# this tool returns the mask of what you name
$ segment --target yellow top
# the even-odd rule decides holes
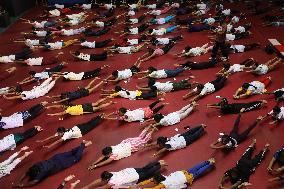
[[[110,96],[115,97],[120,96],[119,92],[115,92],[115,93],[110,94]],[[138,90],[135,92],[137,92],[136,96],[138,96],[138,97],[142,95],[142,91]]]
[[[77,41],[75,40],[69,40],[65,42],[64,43],[64,47],[67,47],[75,43]]]
[[[83,112],[83,108],[82,105],[77,105],[75,106],[71,106],[67,107],[65,111],[67,114],[74,115],[81,115],[85,112]]]

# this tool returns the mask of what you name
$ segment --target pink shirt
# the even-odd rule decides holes
[[[159,55],[163,55],[164,53],[164,51],[162,49],[158,48],[159,49],[155,49],[154,54]]]
[[[147,118],[151,118],[153,116],[153,112],[150,107],[146,107],[148,108],[142,108],[144,112],[144,117]]]
[[[161,10],[161,14],[164,14],[168,12],[172,7],[167,7]]]

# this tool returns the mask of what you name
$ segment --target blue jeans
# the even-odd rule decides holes
[[[178,26],[172,26],[166,29],[166,33],[170,33],[174,31],[177,27]]]
[[[174,15],[170,15],[166,17],[165,16],[165,21],[166,23],[172,20],[175,16]]]
[[[165,74],[166,72],[168,79],[170,77],[174,77],[178,75],[180,73],[184,71],[184,68],[177,68],[173,70],[165,70]]]
[[[189,173],[193,175],[194,180],[201,176],[203,173],[213,167],[212,163],[211,165],[209,161],[205,161],[203,162],[202,162],[194,167],[188,170],[188,174]]]

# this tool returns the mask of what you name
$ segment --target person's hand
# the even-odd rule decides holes
[[[243,113],[245,110],[245,108],[242,108],[240,111],[240,113]]]
[[[275,171],[278,173],[282,172],[282,169],[280,168],[276,169]]]
[[[43,130],[41,126],[35,126],[35,129],[38,131],[42,131]]]
[[[260,121],[264,118],[262,116],[258,116],[257,119],[257,121]]]
[[[29,149],[29,147],[27,146],[25,146],[21,148],[21,151],[24,151]]]
[[[76,176],[74,175],[71,175],[67,176],[64,180],[65,182],[69,182],[71,180]]]

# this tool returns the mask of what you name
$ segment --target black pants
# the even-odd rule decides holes
[[[213,47],[211,56],[212,58],[216,58],[217,56],[217,55],[219,48],[222,54],[222,56],[227,58],[228,56],[228,54],[226,46],[225,41],[219,42],[216,41]]]
[[[80,130],[82,135],[85,135],[86,134],[96,127],[102,120],[101,116],[98,116],[94,118],[87,122],[88,123],[78,124],[77,126]]]
[[[146,17],[147,16],[143,15],[139,17],[138,18],[138,23],[142,22]]]
[[[241,33],[235,33],[235,40],[241,39],[246,37],[249,36],[249,32],[243,32]]]
[[[165,105],[161,105],[154,109],[154,107],[161,101],[158,100],[149,105],[149,107],[153,112],[153,114],[155,114],[161,110],[164,106]]]
[[[64,67],[64,65],[60,64],[52,68],[46,69],[45,71],[50,73],[51,76],[53,72],[60,72]]]
[[[106,21],[104,25],[105,26],[113,26],[117,21],[117,19],[116,18],[112,18],[112,19]]]
[[[252,111],[253,110],[258,109],[262,106],[263,102],[261,101],[253,101],[255,102],[243,103],[238,103],[230,104],[233,106],[234,112],[231,113],[239,113],[241,109],[245,108],[244,112]]]
[[[18,140],[16,140],[16,144],[18,145],[22,143],[29,138],[30,138],[34,136],[38,133],[38,130],[37,129],[33,127],[34,128],[31,128],[22,133],[18,133],[14,134],[15,138],[18,138]]]
[[[146,100],[154,98],[158,97],[157,96],[157,92],[155,91],[151,91],[147,93],[142,92],[142,94],[138,97],[135,98],[137,99]]]
[[[179,41],[183,39],[182,36],[175,36],[177,37],[170,38],[170,40],[171,42],[175,42]]]
[[[107,59],[107,52],[104,52],[100,54],[91,54],[90,57],[90,61],[103,61]]]
[[[137,172],[139,176],[139,179],[137,183],[139,183],[148,179],[149,179],[155,175],[161,168],[161,166],[159,162],[157,161],[150,163],[145,166],[142,168],[135,168],[135,169]]]
[[[66,93],[64,93],[61,95],[61,99],[66,99],[67,97],[68,101],[70,101],[84,97],[89,95],[89,90],[84,88],[82,88],[75,91]]]
[[[215,60],[211,60],[206,62],[193,63],[195,62],[187,61],[186,63],[182,64],[182,67],[187,67],[192,69],[193,70],[201,70],[210,68],[215,67],[215,66],[218,62],[214,59]]]
[[[238,128],[239,126],[241,115],[240,113],[235,121],[234,126],[232,130],[229,135],[236,140],[238,144],[244,141],[252,130],[254,128],[255,128],[258,122],[255,121],[255,122],[244,131],[241,133],[238,132],[239,128]]]
[[[101,69],[102,68],[98,68],[92,71],[84,72],[84,74],[82,78],[82,80],[96,77],[100,75]]]
[[[96,48],[100,48],[104,47],[109,44],[112,40],[110,39],[108,39],[103,41],[97,42],[96,41],[95,46]]]
[[[28,112],[30,115],[30,116],[25,119],[24,118],[24,123],[25,123],[33,119],[39,115],[41,111],[44,107],[42,104],[38,104],[34,106],[29,109]]]
[[[245,152],[242,156],[240,160],[239,161],[239,162],[243,162],[242,161],[247,163],[251,169],[252,172],[260,163],[261,163],[264,158],[265,154],[266,151],[262,150],[252,159],[252,154],[255,148],[253,147],[248,147]]]
[[[84,34],[87,36],[98,36],[103,35],[107,33],[109,33],[107,32],[111,29],[107,28],[104,28],[104,29],[96,31],[88,30],[90,29],[85,30]]]
[[[186,144],[187,146],[191,144],[199,138],[204,134],[204,129],[202,126],[198,126],[194,128],[189,130],[186,132],[180,135],[183,136],[186,142]]]
[[[166,45],[161,49],[165,52],[163,53],[166,54],[168,53],[170,49],[172,49],[175,44],[175,43],[170,42],[170,43]]]
[[[15,54],[15,60],[24,60],[28,58],[29,58],[32,53],[33,52],[29,49],[24,49],[23,51]]]
[[[243,50],[248,51],[254,49],[260,46],[258,45],[260,44],[254,43],[249,44],[245,45],[245,49]]]
[[[145,24],[141,24],[143,25],[138,26],[138,32],[141,33],[139,32],[144,32],[149,26]]]
[[[222,76],[218,76],[216,80],[209,82],[214,85],[215,91],[217,91],[223,88],[225,83],[227,79],[227,78]]]

